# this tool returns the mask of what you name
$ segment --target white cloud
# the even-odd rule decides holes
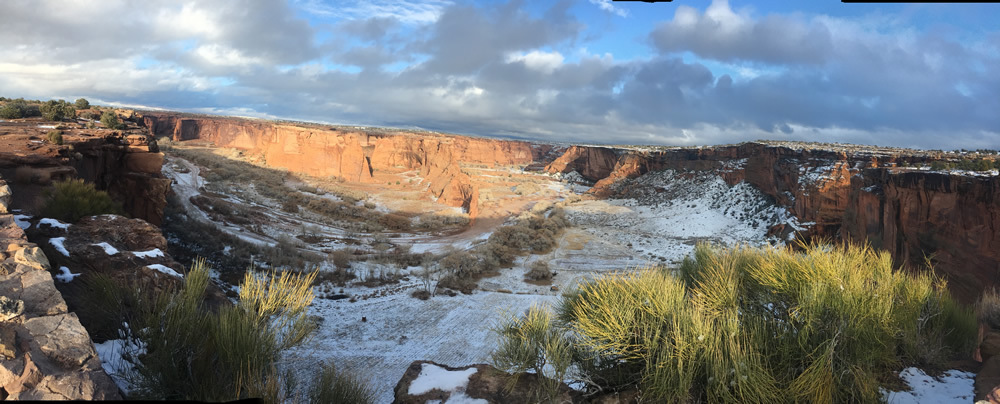
[[[536,50],[526,53],[520,53],[516,52],[508,54],[506,58],[506,63],[516,63],[520,62],[531,69],[545,73],[550,74],[563,65],[564,57],[560,53],[555,51],[551,52],[545,52]]]
[[[621,17],[628,17],[628,11],[622,8],[614,6],[611,2],[611,0],[589,0],[590,3],[598,6],[602,10],[607,12],[612,13]]]
[[[293,0],[294,4],[301,9],[316,16],[352,19],[385,18],[393,18],[405,23],[416,24],[427,24],[435,22],[440,16],[444,8],[454,3],[444,0],[370,0],[342,1],[306,0]]]

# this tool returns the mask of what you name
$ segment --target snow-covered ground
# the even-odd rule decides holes
[[[289,352],[283,364],[296,371],[301,379],[308,380],[309,373],[321,362],[330,361],[372,381],[377,391],[376,402],[387,403],[393,400],[392,389],[412,362],[418,360],[429,360],[449,366],[460,366],[487,362],[496,338],[489,329],[505,310],[518,313],[537,303],[554,303],[555,297],[486,292],[477,292],[471,295],[439,296],[426,300],[419,300],[409,296],[410,292],[419,288],[417,283],[399,293],[360,301],[316,299],[309,313],[323,318],[323,324],[310,342]]]
[[[900,372],[900,376],[910,387],[911,391],[893,392],[883,390],[883,395],[889,404],[923,404],[968,403],[974,401],[974,384],[975,374],[968,372],[953,370],[946,372],[937,379],[929,376],[919,369],[911,367]]]

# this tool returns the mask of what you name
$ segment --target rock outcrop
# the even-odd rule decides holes
[[[118,389],[102,368],[91,338],[74,313],[68,311],[66,303],[56,288],[49,272],[50,263],[39,247],[28,242],[11,214],[0,214],[0,320],[0,398],[11,400],[112,400],[121,398]],[[0,212],[6,212],[8,204],[0,198]],[[0,189],[6,185],[0,178]]]
[[[164,157],[159,151],[157,143],[145,128],[130,126],[126,131],[114,131],[99,129],[87,129],[81,124],[63,123],[63,144],[57,145],[42,141],[46,129],[38,124],[48,122],[33,120],[0,123],[0,170],[17,175],[19,186],[48,186],[52,181],[80,178],[109,193],[116,200],[122,202],[125,212],[133,217],[140,218],[157,225],[161,223],[170,182],[160,172]],[[0,199],[4,198],[0,189]]]

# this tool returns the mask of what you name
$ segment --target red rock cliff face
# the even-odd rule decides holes
[[[869,169],[853,179],[849,204],[844,216],[844,234],[860,239],[867,239],[891,252],[897,259],[913,264],[922,263],[925,257],[929,257],[936,268],[945,273],[961,300],[975,299],[983,289],[1000,283],[1000,187],[997,177],[979,177],[929,172],[902,171],[889,169]]]
[[[608,177],[615,168],[618,158],[618,154],[613,149],[601,147],[594,147],[572,146],[554,161],[544,168],[547,173],[567,173],[573,171],[577,171],[585,178],[592,181],[597,181]]]
[[[634,178],[651,171],[668,169],[681,170],[713,170],[731,185],[744,180],[758,188],[784,206],[802,222],[815,224],[799,236],[814,238],[866,240],[890,252],[898,263],[920,266],[928,256],[937,270],[945,275],[959,298],[968,301],[974,300],[983,289],[1000,283],[1000,188],[997,177],[972,177],[884,167],[901,159],[911,164],[926,162],[926,157],[774,146],[760,143],[747,143],[742,145],[695,149],[691,148],[650,151],[628,151],[620,156],[608,176],[599,180],[590,192],[599,197],[613,196],[624,179]],[[575,149],[571,157],[577,167],[585,167],[591,163],[576,158],[592,154]]]
[[[531,164],[540,152],[529,143],[524,142],[429,134],[418,134],[402,132],[386,132],[372,133],[355,130],[342,130],[333,128],[309,127],[228,118],[186,118],[170,114],[148,114],[143,117],[146,126],[157,136],[168,136],[176,140],[207,140],[220,147],[232,147],[263,155],[267,165],[319,177],[333,176],[352,182],[373,182],[376,172],[398,172],[415,170],[430,183],[429,190],[437,200],[450,206],[462,207],[474,216],[478,211],[478,187],[474,180],[460,168],[462,164],[494,166]]]

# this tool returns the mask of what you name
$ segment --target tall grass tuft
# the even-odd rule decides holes
[[[713,248],[702,243],[677,269],[677,278],[664,269],[649,268],[604,277],[582,285],[559,302],[550,332],[571,336],[572,350],[582,353],[574,356],[577,377],[591,384],[591,389],[607,391],[631,387],[622,380],[636,380],[645,400],[656,402],[869,402],[881,400],[879,381],[905,365],[939,366],[955,355],[968,351],[975,340],[976,319],[971,310],[956,303],[947,292],[945,282],[929,271],[912,274],[894,270],[889,255],[864,246],[812,245],[797,253],[789,249]],[[501,331],[501,348],[494,355],[503,357],[513,351],[503,349],[513,338]],[[517,367],[495,360],[502,369],[516,371]]]
[[[373,388],[367,382],[337,368],[331,364],[325,364],[315,374],[308,392],[308,402],[317,404],[326,403],[341,403],[362,404],[375,403],[375,396]]]
[[[303,342],[315,326],[304,314],[313,297],[310,285],[315,274],[305,275],[282,273],[261,274],[249,270],[241,286],[239,303],[212,311],[203,307],[203,296],[209,281],[209,268],[204,260],[198,259],[186,276],[183,288],[149,296],[137,295],[135,300],[139,302],[136,318],[129,330],[132,336],[145,350],[138,358],[134,372],[128,378],[133,387],[132,397],[146,399],[178,399],[212,401],[225,401],[251,397],[262,398],[267,402],[278,402],[291,393],[282,387],[281,378],[275,366],[281,351]]]

